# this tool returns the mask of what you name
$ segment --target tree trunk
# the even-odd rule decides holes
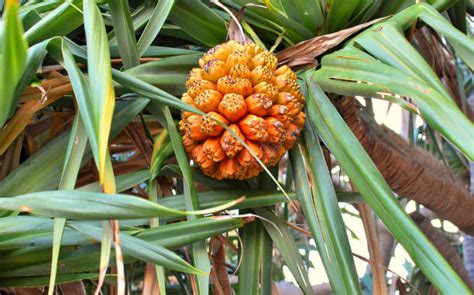
[[[469,275],[469,276],[474,283],[474,236],[466,234],[463,234],[464,239],[463,248],[463,255],[465,266]],[[474,162],[471,162],[469,171],[470,173],[470,191],[473,196],[474,194]]]
[[[376,165],[392,189],[401,196],[414,200],[435,212],[441,218],[450,221],[466,233],[474,234],[474,198],[470,198],[469,193],[460,181],[456,179],[449,169],[431,154],[421,149],[412,147],[396,133],[386,127],[378,125],[372,118],[363,112],[355,99],[347,97],[339,101],[339,109],[346,122]]]
[[[456,251],[453,247],[450,240],[442,233],[436,228],[432,226],[430,220],[426,218],[421,214],[417,212],[410,214],[410,215],[415,223],[417,224],[420,229],[433,244],[463,280],[469,288],[474,289],[471,279],[470,279],[462,260]]]

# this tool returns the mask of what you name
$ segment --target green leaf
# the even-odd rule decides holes
[[[92,146],[92,150],[99,173],[100,181],[106,192],[114,192],[113,184],[106,181],[114,177],[106,169],[106,160],[108,156],[108,145],[113,113],[115,105],[115,96],[111,73],[111,66],[108,42],[103,20],[100,12],[94,0],[85,0],[83,5],[84,13],[84,24],[87,43],[87,60],[90,91],[89,96],[82,97],[87,101],[79,103],[81,115],[89,123],[85,123],[86,127],[92,125],[93,129],[86,128]]]
[[[71,132],[69,137],[69,141],[64,162],[61,178],[59,185],[59,190],[73,190],[75,187],[78,174],[81,167],[83,157],[86,149],[87,142],[87,134],[84,126],[82,122],[79,113],[75,117]]]
[[[292,234],[285,223],[281,220],[272,212],[268,209],[256,208],[255,212],[264,219],[262,222],[267,232],[271,237],[291,272],[298,284],[305,294],[311,294],[313,293],[307,270],[302,259]],[[254,294],[252,293],[242,293],[245,294]]]
[[[156,228],[146,229],[142,231],[136,236],[152,244],[172,249],[176,249],[209,237],[219,235],[223,233],[243,226],[244,224],[253,220],[252,218],[215,217],[198,219],[191,221],[186,221],[164,225]],[[43,275],[48,275],[50,271],[50,261],[49,254],[52,249],[32,248],[31,247],[12,251],[2,255],[2,264],[0,264],[0,277],[34,276]],[[58,273],[66,273],[90,271],[96,271],[99,260],[100,252],[100,245],[86,245],[92,243],[98,243],[95,239],[87,237],[87,240],[81,241],[84,246],[62,247],[61,255],[58,266]],[[66,228],[64,239],[72,241],[72,237],[78,234],[82,237],[86,236],[70,228]],[[126,255],[124,258],[127,264],[136,260]],[[28,220],[16,217],[15,216],[16,222],[24,222]],[[51,228],[49,231],[49,245],[51,245]],[[98,229],[101,223],[94,223]],[[43,242],[42,246],[49,246]],[[91,225],[90,221],[85,224]],[[29,221],[34,221],[31,217]]]
[[[466,35],[467,31],[466,10],[467,6],[467,1],[457,1],[453,6],[448,9],[448,12],[451,23],[459,30]]]
[[[149,47],[157,36],[166,20],[173,6],[175,0],[159,0],[155,7],[151,16],[145,28],[142,33],[138,42],[138,51],[140,56],[144,54]]]
[[[148,48],[142,55],[142,57],[165,57],[185,55],[190,54],[195,54],[199,52],[192,50],[180,48],[175,48],[163,46],[155,46],[153,45]],[[110,45],[110,51],[111,57],[115,58],[120,56],[118,49],[118,46],[114,45]]]
[[[176,215],[177,214],[182,216],[186,214],[185,212],[165,207],[140,198],[128,195],[95,193],[80,191],[51,191],[47,192],[40,192],[28,194],[12,198],[0,198],[0,208],[16,211],[30,212],[37,215],[41,215],[74,219],[104,220],[111,219],[130,219],[154,217],[158,216],[163,217]]]
[[[389,24],[383,24],[377,34],[370,33],[370,31],[357,37],[354,41],[355,42],[365,48],[367,52],[384,63],[392,66],[404,72],[410,76],[422,81],[446,97],[445,101],[453,103],[447,90],[438,78],[430,66],[418,52],[411,45],[406,39],[404,35],[399,32],[396,28]]]
[[[153,148],[149,173],[150,177],[149,176],[150,181],[154,180],[162,168],[164,161],[173,153],[173,149],[169,141],[168,131],[164,130],[155,138]]]
[[[142,5],[141,4],[132,14],[132,24],[135,34],[148,22],[153,12],[153,8],[151,7],[146,7]],[[111,45],[117,45],[117,41],[116,32],[115,30],[111,30],[108,34],[108,38],[110,46]]]
[[[113,69],[112,73],[114,80],[128,89],[138,94],[166,105],[176,109],[180,109],[189,111],[194,112],[200,112],[195,108],[191,107],[179,99],[170,94],[139,79],[134,77],[130,74],[121,72]]]
[[[74,121],[64,163],[63,170],[59,186],[59,190],[73,190],[75,186],[87,142],[87,135],[83,125],[79,114],[77,114]],[[61,244],[61,243],[66,222],[66,219],[62,218],[55,218],[54,222],[53,243],[50,280],[48,294],[53,295],[57,271],[57,266]]]
[[[261,222],[260,223],[258,228],[257,233],[260,236],[259,241],[259,255],[258,255],[260,262],[260,287],[262,295],[271,295],[273,286],[273,240]],[[275,190],[277,187],[273,181],[269,174],[262,174],[258,176],[258,188],[265,190]],[[278,177],[279,167],[275,166],[269,169],[273,177]],[[245,240],[242,240],[242,247],[245,248]],[[242,257],[242,263],[245,261],[245,257]]]
[[[48,247],[48,253],[44,255],[46,261],[52,261],[51,256],[53,241],[53,219],[48,229],[38,230],[24,231],[20,228],[18,232],[2,236],[2,240],[0,243],[0,249],[4,250],[21,249],[27,249],[33,247],[42,247],[40,248]],[[60,254],[63,254],[65,246],[76,245],[82,245],[91,244],[92,240],[88,237],[71,229],[65,229],[61,242],[62,247]],[[51,273],[52,266],[50,263],[50,269],[47,274]],[[26,264],[34,264],[33,260]],[[32,220],[22,219],[25,221],[30,221]],[[8,220],[4,221],[8,223]]]
[[[0,279],[0,285],[4,287],[12,287],[35,288],[42,287],[47,285],[49,277],[47,276],[35,276],[31,277],[19,277],[15,278]],[[57,279],[57,283],[60,284],[76,281],[87,280],[92,280],[97,278],[99,274],[93,273],[80,273],[76,274],[66,274],[58,275]],[[112,278],[112,276],[108,276],[108,278]]]
[[[273,241],[271,237],[267,232],[264,227],[260,227],[260,245],[261,269],[262,271],[260,280],[261,282],[261,295],[271,295],[273,287]]]
[[[140,184],[148,180],[149,176],[148,170],[141,170],[133,172],[127,173],[115,177],[116,185],[116,192],[122,192],[132,188],[135,186]],[[78,188],[79,191],[96,192],[100,192],[100,186],[99,182],[95,182]]]
[[[332,33],[340,30],[345,28],[345,27],[349,22],[351,16],[355,14],[355,12],[358,7],[361,0],[356,0],[347,2],[343,0],[328,0],[327,3],[329,12],[328,12],[325,24],[326,33]]]
[[[457,29],[448,21],[433,7],[425,3],[420,3],[422,4],[412,6],[399,13],[389,20],[391,22],[396,26],[404,30],[411,26],[415,19],[419,18],[424,22],[446,38],[454,48],[456,52],[467,65],[472,69],[474,69],[474,40]],[[450,3],[449,1],[439,1],[442,2]]]
[[[305,145],[298,143],[290,154],[294,171],[296,192],[306,219],[314,238],[322,261],[332,287],[335,293],[348,294],[360,294],[359,282],[352,255],[351,249],[331,178],[318,139],[314,134],[311,126],[306,126],[304,131]]]
[[[259,259],[260,255],[260,240],[261,236],[259,233],[259,229],[263,226],[258,222],[253,222],[239,231],[243,246],[239,255],[239,259],[243,259],[242,260],[238,273],[239,281],[239,286],[238,288],[239,294],[258,294],[260,273],[260,263]]]
[[[54,289],[54,285],[56,284],[57,268],[61,246],[62,241],[64,233],[65,223],[66,225],[66,219],[62,218],[55,218],[54,220],[53,243],[51,263],[51,269],[49,285],[51,289]]]
[[[29,48],[27,52],[27,56],[26,63],[22,77],[18,83],[15,92],[14,97],[19,97],[21,94],[31,81],[42,62],[47,53],[46,48],[49,42],[42,42],[42,43],[34,45]]]
[[[299,1],[281,1],[281,6],[282,4],[284,10],[290,19],[303,22],[304,26],[313,32],[317,32],[323,24],[324,18],[321,7],[321,4],[319,0],[301,0]]]
[[[25,32],[25,36],[29,44],[32,45],[56,36],[64,36],[76,29],[83,23],[82,14],[74,4],[70,1],[65,1],[55,9],[47,13],[44,17]]]
[[[138,50],[135,37],[135,33],[132,24],[129,5],[128,1],[108,1],[113,24],[114,27],[118,45],[118,49],[122,58],[123,64],[126,68],[130,68],[139,64],[139,57]]]
[[[22,25],[18,15],[19,5],[17,1],[9,0],[5,4],[5,10],[3,16],[4,21],[0,23],[1,36],[0,49],[0,128],[4,125],[16,103],[15,96],[15,89],[22,76],[25,67],[27,52],[27,44],[24,38]]]
[[[177,0],[168,18],[175,24],[182,28],[189,35],[203,44],[209,46],[214,46],[224,42],[227,34],[224,20],[212,10],[200,1],[190,0]]]
[[[208,214],[221,211],[240,203],[240,198],[223,204],[203,210],[194,210],[182,211],[169,208],[163,206],[138,197],[124,194],[98,193],[74,190],[75,191],[49,191],[32,193],[14,197],[0,198],[0,208],[14,211],[27,212],[39,215],[72,219],[87,220],[130,219],[157,217],[183,216],[187,214],[190,216]]]
[[[138,238],[134,237],[122,232],[120,233],[121,245],[124,253],[141,260],[154,263],[175,270],[187,273],[206,274],[189,264],[173,252],[159,245],[153,244]],[[69,225],[74,228],[83,233],[91,236],[98,240],[101,239],[102,228],[80,223],[71,222]]]
[[[94,1],[87,0],[84,4],[84,17],[86,37],[88,44],[87,58],[89,74],[89,84],[85,79],[78,67],[70,50],[69,46],[73,46],[60,39],[61,53],[56,53],[58,61],[63,62],[68,72],[82,119],[90,142],[91,148],[99,174],[99,180],[103,193],[115,193],[116,189],[112,166],[108,149],[108,143],[115,104],[115,95],[111,75],[110,56],[103,21],[99,10]],[[100,274],[98,288],[100,289],[104,280],[110,257],[113,231],[111,222],[102,222],[102,237],[100,261]],[[61,215],[53,217],[69,218]],[[121,262],[121,258],[116,259]],[[124,284],[119,283],[119,287]]]
[[[23,248],[15,250],[8,251],[4,251],[4,254],[2,256],[2,264],[0,267],[0,271],[4,272],[33,264],[47,263],[50,262],[50,258],[51,248],[32,247],[27,248]],[[63,247],[63,256],[65,252],[70,253],[73,247]],[[45,270],[45,274],[49,276],[50,267]],[[14,277],[15,275],[9,277]]]
[[[38,256],[43,255],[49,255],[52,249],[47,249],[49,254],[45,254],[44,251],[35,248],[30,252],[24,253],[24,249],[18,250],[19,253],[14,252],[6,258],[10,263],[9,268],[0,272],[0,278],[19,277],[32,276],[47,275],[48,280],[51,266],[50,256],[47,261],[42,261],[38,259]],[[58,264],[58,275],[70,273],[78,273],[87,271],[92,272],[97,272],[100,253],[100,245],[79,246],[75,246],[76,250],[71,247],[64,247]],[[28,263],[23,259],[30,259],[30,263]],[[47,279],[44,284],[47,285],[48,281]],[[39,262],[32,263],[37,260]]]
[[[198,193],[199,203],[202,208],[208,208],[216,206],[220,204],[228,202],[242,196],[247,197],[242,202],[231,208],[236,209],[250,209],[252,208],[269,206],[288,201],[285,195],[279,191],[257,190],[237,190],[216,190]],[[176,195],[176,196],[158,199],[158,203],[166,207],[173,208],[177,210],[185,210],[184,197],[183,195]],[[336,194],[340,202],[358,203],[362,201],[362,199],[359,193],[345,192]],[[292,201],[296,199],[295,193],[288,193],[289,197]]]
[[[470,159],[474,159],[474,126],[450,98],[429,84],[435,85],[425,80],[421,80],[391,66],[381,63],[358,49],[352,48],[339,51],[324,57],[322,63],[322,68],[316,72],[316,78],[318,82],[325,91],[346,95],[362,95],[370,97],[393,98],[393,101],[403,105],[407,102],[399,97],[409,97],[413,99],[414,104],[421,114],[422,118],[426,120],[429,124],[454,144]]]
[[[158,290],[160,294],[166,295],[166,281],[165,268],[156,264],[154,267],[155,269],[156,277],[158,285]],[[159,192],[158,191],[158,185],[154,178],[150,178],[148,185],[147,191],[149,200],[156,203],[158,199]],[[152,154],[152,157],[156,158],[153,154],[158,153],[160,148],[161,143],[166,139],[168,135],[164,129],[157,137],[155,140]],[[149,223],[149,228],[155,228],[160,226],[160,222],[159,218],[150,218]],[[150,167],[150,175],[152,172],[152,167]],[[152,159],[152,163],[150,166],[154,165]],[[161,165],[160,163],[155,165]]]
[[[51,219],[27,216],[11,216],[7,217],[3,217],[0,226],[0,235],[5,236],[12,234],[20,232],[26,232],[41,231],[52,228],[53,223]]]
[[[316,83],[312,75],[308,74],[305,79],[308,88],[307,105],[307,114],[309,123],[318,133],[326,145],[337,158],[342,168],[348,175],[356,188],[392,234],[403,246],[424,273],[440,292],[451,293],[469,293],[467,287],[443,257],[417,227],[401,207],[391,190],[372,161],[330,101]]]
[[[29,2],[25,3],[20,7],[20,11],[22,15],[28,13],[32,11],[34,11],[38,13],[43,13],[47,12],[56,8],[64,2],[60,1],[42,1],[40,2]]]
[[[186,221],[162,225],[158,227],[144,229],[128,226],[136,224],[138,225],[147,224],[146,220],[121,221],[122,230],[128,230],[128,234],[133,234],[137,237],[158,245],[174,249],[190,244],[198,240],[202,239],[243,226],[244,224],[253,220],[252,217],[244,217],[220,216],[196,219],[192,221]],[[44,256],[43,262],[51,261],[50,256],[53,239],[52,235],[53,231],[53,220],[47,217],[17,216],[10,216],[1,219],[0,230],[2,237],[0,244],[0,250],[25,248],[25,250],[40,249],[47,248],[47,252]],[[93,239],[88,236],[66,226],[62,241],[61,256],[68,252],[68,246],[75,245],[84,245],[96,244],[97,240]],[[102,224],[98,221],[79,221],[86,224],[98,227]],[[26,265],[37,263],[36,261],[26,261]],[[2,258],[9,256],[4,252],[2,252]],[[9,268],[0,266],[0,270]],[[93,264],[92,269],[98,266]],[[47,274],[51,271],[48,269]]]
[[[368,1],[363,1],[359,2],[359,6],[356,10],[356,14],[354,14],[351,18],[350,22],[345,26],[347,27],[351,27],[367,22],[372,19],[373,19],[377,18],[375,17],[376,13],[380,11],[382,4],[384,4],[384,6],[389,5],[382,0],[372,0]],[[384,14],[383,16],[387,15],[388,14]]]
[[[193,176],[193,180],[198,183],[202,184],[206,186],[215,189],[232,189],[236,187],[240,187],[242,189],[250,187],[247,182],[235,180],[217,180],[212,178],[205,175],[196,167],[191,167],[191,172]],[[178,177],[182,177],[182,174],[180,170],[178,165],[172,164],[167,164],[162,168],[161,175],[164,176]],[[153,104],[149,105],[152,106]]]
[[[139,238],[143,239],[152,243],[161,245],[165,247],[175,249],[192,243],[198,240],[213,236],[241,227],[248,222],[250,222],[254,219],[250,217],[217,216],[213,217],[208,217],[168,224],[157,227],[146,229],[136,235]]]
[[[248,6],[245,11],[248,22],[267,31],[269,31],[276,35],[269,38],[270,42],[274,42],[275,38],[280,34],[283,33],[283,38],[287,44],[292,45],[315,36],[316,32],[308,28],[303,24],[301,19],[294,19],[290,18],[280,11],[274,10],[270,3],[266,0],[265,4],[270,7],[268,9],[253,6],[247,4],[255,2],[250,0],[233,0],[241,6]],[[296,1],[289,1],[294,3]]]
[[[182,93],[186,92],[185,83],[191,69],[197,65],[201,54],[188,54],[185,55],[163,58],[157,61],[150,62],[137,66],[126,71],[126,73],[145,82],[149,83],[156,86],[165,91],[175,95],[181,96]]]
[[[170,135],[171,143],[177,160],[183,175],[183,185],[185,205],[188,211],[200,209],[199,199],[198,199],[189,165],[189,161],[185,152],[180,134],[179,134],[169,108],[165,106],[162,107],[164,117],[166,120],[166,127]],[[209,273],[211,268],[207,250],[206,241],[199,241],[192,245],[193,259],[196,266],[197,267],[205,272]],[[197,276],[197,283],[199,294],[209,294],[209,276],[205,276],[201,274]],[[200,218],[200,216],[190,215],[186,216],[190,220]]]

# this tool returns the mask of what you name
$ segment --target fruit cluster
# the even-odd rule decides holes
[[[231,133],[216,122],[213,118],[227,124],[232,131],[244,141],[266,166],[276,165],[288,149],[292,148],[304,125],[305,117],[303,110],[304,98],[296,81],[296,74],[287,66],[277,67],[278,61],[274,55],[254,44],[242,44],[235,41],[228,41],[209,50],[199,61],[200,67],[192,69],[186,82],[187,92],[182,95],[182,100],[208,114],[206,117],[190,112],[183,112],[180,127],[185,148],[190,157],[201,169],[203,173],[217,179],[245,179],[255,176],[261,172],[262,168],[252,155]]]

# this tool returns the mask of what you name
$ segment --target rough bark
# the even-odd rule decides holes
[[[466,234],[463,235],[464,238],[463,249],[463,255],[465,266],[468,272],[472,282],[473,280],[474,282],[474,236]],[[474,194],[474,162],[471,162],[469,172],[470,170],[470,191],[473,196]]]
[[[436,228],[432,226],[430,220],[426,218],[421,214],[417,212],[410,214],[410,215],[415,223],[417,224],[420,229],[433,244],[444,257],[452,267],[464,281],[470,289],[474,291],[474,287],[462,260],[456,251],[451,244],[451,241]]]
[[[292,284],[285,281],[281,281],[273,284],[275,288],[273,293],[271,294],[288,295],[303,295],[303,293],[300,288]],[[317,285],[313,285],[312,287],[314,294],[321,295],[328,295],[333,294],[332,291],[331,287],[329,283],[324,283]]]
[[[363,112],[355,99],[347,97],[338,102],[339,109],[346,122],[374,162],[393,191],[400,195],[413,200],[432,210],[441,218],[450,221],[466,233],[474,234],[474,198],[470,198],[469,193],[463,185],[450,171],[445,165],[428,152],[412,147],[397,134],[388,128],[377,124],[372,118]]]
[[[387,229],[380,219],[377,219],[376,226],[379,239],[383,264],[386,267],[388,267],[390,263],[391,258],[392,258],[395,246],[395,241],[393,237]]]

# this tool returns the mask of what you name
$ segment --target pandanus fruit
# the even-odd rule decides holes
[[[204,116],[190,112],[183,112],[180,124],[185,149],[191,158],[200,168],[204,174],[217,179],[247,179],[259,174],[263,169],[254,156],[258,157],[266,166],[276,165],[287,150],[292,148],[304,125],[305,117],[303,110],[304,98],[296,81],[296,74],[287,66],[278,66],[278,60],[273,54],[253,44],[244,44],[233,41],[228,41],[209,50],[199,61],[199,68],[192,69],[186,84],[187,92],[183,94],[182,101],[208,114]],[[228,131],[213,119],[215,119],[229,126]],[[248,149],[243,146],[242,141],[247,145]]]

